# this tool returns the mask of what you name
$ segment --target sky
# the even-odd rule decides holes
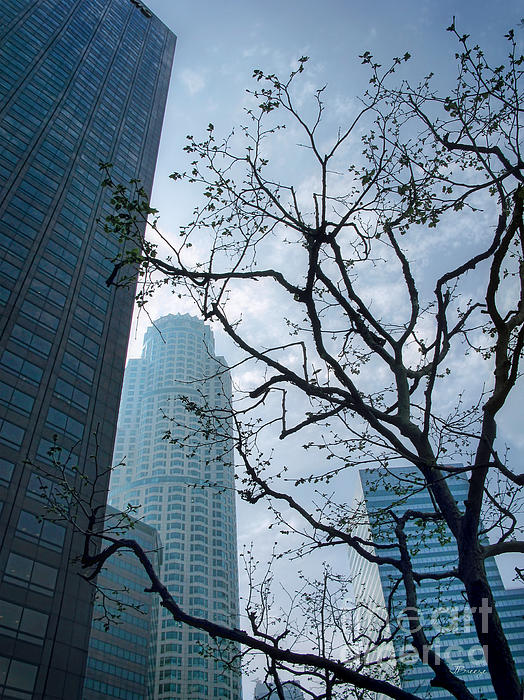
[[[194,0],[187,2],[168,0],[149,0],[148,6],[177,36],[177,45],[151,204],[160,211],[160,227],[167,236],[177,236],[179,228],[190,219],[192,210],[199,200],[196,191],[185,184],[173,183],[168,176],[187,167],[187,157],[182,151],[187,135],[204,136],[208,123],[212,121],[218,134],[224,134],[242,122],[247,101],[246,88],[253,88],[252,75],[254,68],[287,76],[300,56],[310,56],[306,80],[314,87],[326,86],[335,121],[342,125],[355,108],[355,100],[365,87],[368,76],[358,57],[368,49],[383,63],[408,51],[412,57],[401,76],[416,80],[433,71],[437,84],[447,85],[454,74],[455,40],[445,30],[454,16],[458,31],[471,34],[474,40],[496,55],[505,44],[502,37],[510,27],[517,27],[524,13],[521,3],[514,0],[491,1],[401,0],[390,2],[383,0],[266,0],[260,3],[249,0]],[[239,549],[254,539],[263,555],[272,545],[267,536],[268,514],[262,507],[252,511],[239,503]],[[511,403],[504,412],[508,441],[517,455],[524,455],[524,441],[517,403]],[[191,311],[165,290],[158,293],[149,304],[149,313],[154,319],[164,314]],[[148,319],[143,315],[134,321],[130,342],[129,357],[138,357]],[[230,361],[237,356],[226,337],[217,330],[215,334],[217,351]],[[272,307],[258,298],[246,298],[243,302],[255,308],[259,319],[271,319]],[[306,177],[296,163],[281,164],[287,176],[299,183]],[[250,681],[246,685],[245,699],[252,697]],[[346,499],[351,500],[351,486]]]
[[[457,2],[426,0],[400,0],[396,2],[381,0],[328,0],[322,3],[312,0],[267,0],[262,3],[245,0],[194,0],[187,2],[172,0],[150,0],[148,6],[178,37],[151,204],[160,210],[162,230],[176,236],[179,227],[188,221],[198,200],[196,192],[182,184],[175,185],[168,177],[171,172],[187,167],[188,159],[182,150],[188,134],[203,136],[209,121],[215,125],[216,133],[224,134],[243,120],[247,88],[253,88],[252,73],[256,68],[286,76],[294,67],[299,56],[309,55],[308,78],[315,87],[326,85],[341,123],[366,85],[368,76],[358,57],[368,49],[381,63],[409,51],[412,56],[402,75],[418,79],[433,70],[444,85],[454,70],[453,56],[456,46],[452,36],[444,30],[455,16],[458,30],[469,34],[483,46],[499,49],[505,44],[501,38],[510,27],[516,27],[524,14],[521,3],[515,0],[504,0],[496,5],[488,0],[461,0]],[[130,356],[139,356],[146,318],[136,331],[136,324],[131,337]],[[172,304],[172,300],[166,296],[155,301],[160,314]]]

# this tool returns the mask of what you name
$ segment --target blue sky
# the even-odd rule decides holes
[[[453,63],[452,58],[455,48],[453,37],[444,31],[455,15],[458,29],[470,34],[484,46],[501,45],[500,38],[510,26],[516,26],[524,13],[522,3],[512,0],[495,3],[487,0],[450,2],[446,0],[399,0],[393,3],[382,0],[266,0],[260,3],[249,0],[191,0],[151,0],[148,5],[178,36],[173,75],[159,163],[155,193],[162,204],[165,174],[177,166],[185,134],[202,132],[209,121],[226,128],[238,121],[244,88],[249,87],[253,68],[260,68],[266,71],[287,71],[294,60],[305,54],[311,57],[311,68],[318,76],[319,84],[327,83],[331,91],[346,97],[358,94],[365,84],[366,75],[357,57],[368,49],[384,63],[391,57],[409,51],[413,57],[408,70],[421,77],[431,70],[445,80]]]
[[[198,199],[196,191],[167,179],[170,172],[187,168],[187,156],[182,152],[186,135],[203,136],[209,121],[215,125],[217,134],[224,134],[242,121],[247,89],[253,87],[252,72],[256,68],[286,76],[301,55],[309,55],[308,77],[314,87],[327,85],[329,98],[339,111],[337,125],[344,122],[344,105],[350,105],[366,86],[368,75],[357,56],[369,49],[384,65],[392,57],[409,51],[413,57],[398,75],[416,80],[431,72],[435,72],[435,82],[448,86],[453,76],[456,41],[445,29],[455,15],[457,27],[495,55],[506,48],[503,36],[510,27],[516,27],[524,14],[521,2],[511,0],[494,3],[487,0],[451,2],[447,0],[400,0],[393,2],[374,0],[272,0],[257,2],[250,0],[194,0],[187,2],[172,0],[151,0],[147,4],[158,17],[177,34],[178,39],[153,192],[152,203],[160,210],[162,230],[176,234],[180,225],[186,224]],[[146,319],[131,336],[130,354],[136,357],[139,353]],[[166,308],[159,299],[159,314]],[[524,41],[524,30],[519,30],[520,38]],[[290,169],[291,179],[297,175]]]

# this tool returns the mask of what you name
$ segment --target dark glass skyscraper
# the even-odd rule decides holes
[[[176,37],[138,0],[4,0],[0,7],[0,285],[1,317],[0,360],[0,698],[80,698],[90,626],[91,596],[89,587],[71,570],[70,561],[82,543],[67,528],[38,519],[42,511],[37,466],[49,463],[48,451],[56,434],[60,445],[82,473],[93,475],[95,446],[100,466],[110,464],[134,293],[132,289],[107,288],[105,282],[121,244],[104,232],[103,219],[111,210],[110,193],[101,189],[100,161],[113,163],[113,178],[122,182],[138,177],[147,189],[151,188]]]

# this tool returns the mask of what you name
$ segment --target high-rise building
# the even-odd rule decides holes
[[[162,578],[181,606],[195,616],[206,617],[226,625],[238,626],[238,598],[235,499],[231,434],[227,417],[231,398],[231,384],[224,358],[215,356],[213,334],[203,322],[187,315],[165,315],[146,331],[142,358],[129,360],[125,373],[113,463],[126,463],[112,472],[111,502],[119,508],[129,503],[143,506],[139,511],[144,520],[158,529],[163,545]],[[167,611],[162,610],[155,647],[156,661],[154,698],[182,699],[222,697],[236,700],[240,695],[240,677],[238,672],[205,654],[210,641],[206,634],[174,623]],[[187,407],[189,403],[212,410],[215,416],[213,425]]]
[[[81,540],[68,528],[38,519],[43,511],[38,466],[51,468],[49,453],[56,434],[62,457],[89,477],[93,477],[95,444],[100,468],[110,463],[134,294],[133,288],[108,288],[105,283],[122,244],[104,231],[103,219],[111,212],[111,193],[101,187],[100,161],[113,163],[113,178],[122,183],[138,177],[148,191],[151,187],[176,37],[138,0],[4,0],[0,6],[0,434],[0,612],[0,697],[60,699],[81,697],[91,618],[91,589],[70,567],[71,557],[80,551]],[[106,484],[98,483],[100,499]]]
[[[447,691],[429,686],[434,674],[429,667],[421,662],[410,643],[405,594],[397,571],[392,566],[370,563],[351,551],[350,564],[356,601],[361,613],[360,628],[365,631],[363,638],[371,639],[379,629],[384,637],[396,630],[392,642],[383,645],[379,653],[372,647],[355,649],[354,652],[364,654],[368,662],[374,664],[382,676],[399,683],[403,689],[430,700],[447,700],[451,697]],[[485,700],[496,700],[482,649],[479,644],[463,586],[457,578],[438,580],[426,579],[416,588],[422,624],[433,644],[434,649],[463,680],[474,695]],[[361,503],[361,521],[357,535],[376,544],[394,543],[391,510],[399,516],[408,509],[424,512],[434,512],[430,496],[412,467],[400,467],[388,470],[363,470],[359,471],[361,490],[357,498]],[[409,519],[405,527],[415,570],[427,572],[456,567],[457,552],[450,532],[433,522],[425,525]],[[524,619],[522,612],[524,601],[524,588],[506,590],[496,563],[492,557],[485,561],[486,570],[498,607],[499,614],[520,673],[524,674]],[[448,484],[457,503],[464,503],[468,493],[467,476],[448,476]]]
[[[165,315],[146,331],[142,357],[128,361],[125,373],[113,463],[126,462],[112,473],[110,497],[113,505],[121,509],[128,503],[142,506],[138,513],[159,532],[163,547],[162,579],[181,607],[191,614],[227,625],[238,626],[238,593],[235,498],[231,431],[227,416],[231,398],[231,382],[224,358],[215,356],[213,333],[203,322],[187,315]],[[214,646],[207,634],[174,622],[168,612],[162,608],[155,645],[156,663],[154,698],[180,700],[219,698],[238,700],[241,696],[239,672],[208,653]],[[212,410],[214,418],[208,419],[199,409]],[[231,653],[226,645],[221,645],[226,662]],[[188,410],[191,403],[198,411]]]
[[[109,558],[97,578],[97,595],[95,602],[82,700],[105,700],[109,697],[125,698],[125,700],[147,700],[151,674],[154,670],[154,659],[152,653],[151,637],[156,632],[158,608],[154,597],[147,590],[151,583],[145,570],[137,562],[135,554],[129,550],[121,549],[119,553]],[[143,522],[134,520],[107,506],[105,515],[107,527],[131,537],[141,545],[155,569],[159,566],[161,559],[161,546],[156,530]]]

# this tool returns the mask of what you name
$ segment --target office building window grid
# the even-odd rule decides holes
[[[158,320],[146,333],[142,358],[129,360],[125,374],[113,464],[124,463],[113,471],[110,496],[113,505],[122,509],[128,503],[139,505],[144,520],[158,529],[163,546],[162,579],[182,607],[193,615],[209,618],[221,624],[238,626],[238,587],[234,485],[230,428],[225,420],[218,428],[219,439],[206,440],[197,417],[185,408],[184,396],[199,405],[207,404],[219,410],[230,407],[231,383],[223,358],[215,356],[212,333],[204,323],[187,315],[169,315]],[[204,654],[210,640],[206,634],[175,623],[167,611],[161,610],[155,646],[157,663],[154,685],[154,698],[178,700],[224,697],[236,700],[241,697],[239,672],[226,669],[221,662]],[[169,429],[171,439],[164,439]]]
[[[55,439],[82,471],[92,474],[93,432],[97,431],[100,463],[110,462],[133,300],[133,290],[108,288],[105,282],[121,244],[105,233],[102,221],[111,210],[109,192],[102,189],[99,162],[112,162],[114,177],[122,182],[139,176],[147,190],[151,188],[175,39],[157,18],[147,17],[130,0],[5,0],[0,8],[0,448],[2,459],[0,466],[0,604],[37,612],[49,618],[43,637],[30,639],[27,613],[22,612],[16,641],[0,630],[0,696],[61,698],[80,697],[89,631],[91,592],[71,570],[70,560],[81,544],[70,533],[43,527],[38,531],[35,523],[43,508],[34,479],[37,465],[50,465],[48,451]]]
[[[400,685],[405,690],[432,700],[447,700],[449,692],[429,686],[433,673],[428,666],[415,659],[403,612],[406,604],[402,586],[395,590],[398,573],[391,565],[380,566],[363,560],[353,551],[350,556],[350,566],[356,602],[365,610],[373,609],[381,619],[388,619],[386,601],[391,600],[390,622],[392,631],[400,624],[400,631],[381,653],[370,653],[367,661],[374,662],[384,675]],[[435,649],[464,681],[472,693],[488,700],[496,699],[482,651],[477,638],[471,614],[467,608],[465,592],[458,578],[440,581],[428,579],[421,582],[417,594],[423,624],[435,637]],[[399,515],[408,509],[432,513],[433,507],[429,493],[418,485],[421,481],[413,467],[399,467],[388,470],[360,470],[359,500],[362,508],[362,521],[357,535],[378,544],[392,543],[394,537],[388,512],[391,508]],[[450,533],[429,524],[423,534],[414,520],[406,524],[407,541],[413,543],[412,559],[416,570],[428,572],[454,568],[457,558],[456,546]],[[518,669],[524,669],[523,620],[517,611],[524,601],[523,588],[506,589],[494,558],[485,561],[486,570],[498,608],[501,621],[507,635]],[[457,503],[464,503],[468,493],[468,477],[448,477],[451,492]],[[365,613],[360,624],[370,630],[374,621]],[[389,661],[396,658],[401,664]]]

